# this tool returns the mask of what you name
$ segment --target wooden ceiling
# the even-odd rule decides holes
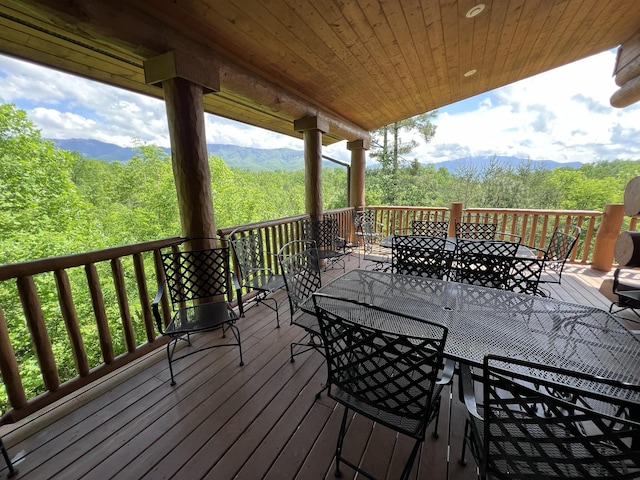
[[[208,112],[285,134],[299,136],[293,129],[294,119],[318,115],[328,120],[329,132],[323,137],[326,144],[344,139],[353,140],[374,129],[423,112],[429,111],[618,46],[640,29],[640,1],[634,0],[191,0],[0,0],[0,52],[142,93],[162,97],[162,89],[145,84],[144,61],[169,51],[182,52],[193,60],[193,67],[218,70],[221,91],[205,95],[205,107]],[[467,12],[482,1],[486,6],[479,15],[468,19]],[[576,78],[569,81],[586,82],[590,79]]]

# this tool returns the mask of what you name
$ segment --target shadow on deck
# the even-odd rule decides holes
[[[263,306],[250,307],[239,323],[242,336],[245,367],[239,367],[237,348],[222,348],[191,356],[175,364],[177,385],[171,388],[165,350],[161,349],[99,383],[31,418],[3,428],[5,442],[22,479],[60,478],[75,479],[139,478],[238,479],[288,479],[333,478],[333,453],[342,410],[325,395],[316,401],[315,397],[326,377],[322,356],[314,352],[298,356],[293,364],[289,360],[289,344],[302,337],[301,329],[288,323],[289,314],[285,291],[276,293],[281,306],[281,329],[275,329],[275,314]],[[455,385],[443,394],[439,439],[434,439],[429,432],[419,463],[420,477],[457,480],[477,478],[472,459],[465,468],[458,464],[466,412],[456,396]],[[410,448],[409,441],[359,416],[351,419],[346,444],[346,456],[360,458],[363,467],[382,478],[396,479]],[[581,266],[567,266],[562,287],[553,289],[553,297],[608,309],[608,302],[596,291],[606,275]],[[219,333],[199,335],[194,341],[201,345],[219,337]],[[325,283],[342,271],[330,270],[324,278]],[[347,268],[357,268],[358,260],[347,261]],[[342,478],[354,478],[345,465]]]

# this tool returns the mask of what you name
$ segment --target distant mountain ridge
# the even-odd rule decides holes
[[[229,167],[255,171],[268,170],[288,170],[292,171],[304,169],[304,151],[286,148],[264,149],[223,144],[207,144],[208,153],[222,158]],[[129,160],[137,153],[135,148],[119,146],[91,139],[50,139],[58,147],[65,150],[77,152],[85,157],[110,162],[125,162]],[[433,163],[438,168],[443,167],[453,173],[461,169],[471,166],[481,171],[493,161],[497,161],[502,165],[516,167],[529,160],[508,156],[478,156]],[[533,164],[545,169],[553,169],[561,167],[579,168],[582,164],[578,162],[561,163],[549,160],[532,160]],[[324,162],[328,166],[337,166],[333,163]],[[163,147],[164,151],[170,154],[170,149]],[[371,163],[369,168],[375,168],[377,164]]]

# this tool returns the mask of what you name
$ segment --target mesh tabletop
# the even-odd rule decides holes
[[[482,366],[485,355],[492,354],[530,361],[640,385],[640,341],[609,313],[599,309],[536,296],[440,280],[364,270],[352,270],[319,289],[322,293],[363,302],[438,323],[447,327],[449,331],[444,350],[445,356],[471,365]],[[313,305],[311,301],[303,307],[308,311],[313,312]]]

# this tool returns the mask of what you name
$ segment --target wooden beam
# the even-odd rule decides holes
[[[276,84],[217,51],[215,46],[205,38],[193,32],[188,36],[173,27],[172,15],[179,15],[181,10],[170,2],[153,2],[158,19],[149,15],[148,3],[144,0],[111,0],[107,2],[100,0],[85,0],[78,2],[51,0],[28,0],[27,3],[35,5],[39,16],[44,11],[56,24],[65,25],[71,33],[76,31],[97,41],[122,45],[124,50],[136,51],[150,58],[171,51],[187,52],[210,69],[219,71],[220,91],[228,91],[251,100],[272,110],[286,115],[293,119],[310,116],[321,116],[328,122],[331,135],[350,140],[368,137],[370,132],[335,113],[315,104],[292,90]]]
[[[144,61],[145,83],[161,87],[163,81],[175,78],[181,78],[198,85],[202,87],[204,94],[212,92],[216,92],[220,90],[220,83],[217,66],[211,65],[207,65],[200,59],[184,52],[174,51],[170,51]]]

